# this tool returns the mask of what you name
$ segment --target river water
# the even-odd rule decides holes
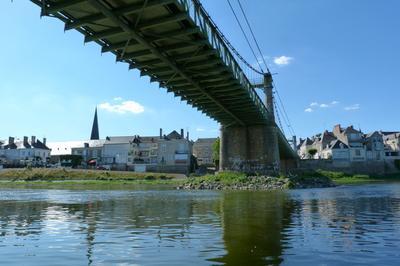
[[[195,192],[162,190],[158,191],[71,190],[0,189],[0,265],[367,265],[400,265],[400,184],[379,184],[320,189],[267,192],[225,192],[203,191]]]

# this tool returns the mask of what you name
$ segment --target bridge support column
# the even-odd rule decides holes
[[[255,173],[276,175],[279,174],[280,168],[280,161],[277,134],[277,128],[273,125],[254,125],[252,126],[241,126],[229,127],[221,126],[221,133],[220,160],[220,171],[235,171],[247,173]]]

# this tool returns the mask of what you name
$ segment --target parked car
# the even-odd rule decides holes
[[[111,170],[111,166],[109,165],[99,165],[101,166],[97,166],[96,169],[99,170]]]

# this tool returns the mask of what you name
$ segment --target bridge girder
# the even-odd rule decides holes
[[[244,74],[236,60],[200,8],[197,0],[126,0],[122,1],[108,0],[30,0],[43,8],[42,15],[51,14],[64,22],[66,30],[75,29],[85,35],[85,42],[94,41],[102,46],[102,52],[110,52],[116,55],[118,61],[129,63],[129,69],[138,68],[142,76],[146,75],[150,77],[151,82],[159,82],[160,86],[175,94],[210,117],[225,125],[240,125],[268,123],[268,112]],[[281,133],[280,137],[282,144],[287,142]]]

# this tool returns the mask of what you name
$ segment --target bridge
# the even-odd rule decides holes
[[[101,51],[113,53],[117,61],[127,63],[130,69],[138,69],[142,76],[149,76],[151,82],[158,82],[160,87],[164,88],[203,113],[221,124],[220,169],[225,170],[235,170],[247,172],[260,172],[277,171],[290,161],[295,161],[297,156],[275,121],[273,98],[273,81],[270,72],[263,75],[263,86],[266,96],[264,102],[258,95],[245,73],[247,65],[239,64],[238,54],[218,28],[198,0],[30,0],[40,7],[42,16],[51,16],[59,19],[65,23],[65,30],[76,30],[83,34],[85,43],[94,41],[101,46]]]

